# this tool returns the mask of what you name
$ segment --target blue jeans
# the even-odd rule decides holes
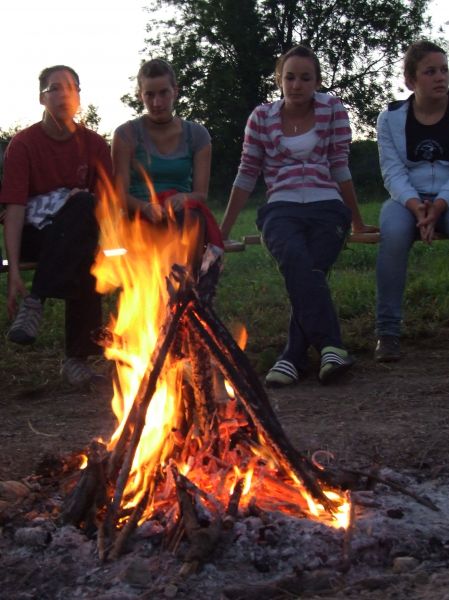
[[[383,204],[380,215],[380,243],[377,260],[377,269],[376,273],[377,281],[376,326],[376,332],[378,336],[383,335],[400,336],[402,313],[402,304],[406,281],[408,257],[410,249],[414,241],[419,238],[419,231],[416,226],[416,219],[412,212],[400,203],[390,199]],[[445,211],[439,218],[435,230],[449,235],[449,211]]]
[[[311,345],[319,352],[327,345],[342,347],[340,327],[327,282],[327,273],[337,258],[345,242],[351,224],[351,212],[339,199],[303,204],[288,202],[275,202],[263,206],[258,212],[257,225],[262,234],[265,245],[276,261],[283,276],[291,304],[291,312],[287,344],[280,358],[290,361],[300,372],[307,367],[307,350]]]

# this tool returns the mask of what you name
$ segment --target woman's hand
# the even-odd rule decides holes
[[[426,199],[421,204],[422,209],[420,210],[419,217],[417,220],[417,225],[420,232],[421,240],[429,244],[433,241],[436,224],[439,218],[447,209],[447,205],[445,201],[441,199],[437,199],[433,202]]]
[[[148,202],[143,204],[141,211],[142,216],[152,223],[159,223],[166,218],[166,212],[163,206],[157,203],[152,203]]]
[[[433,201],[425,199],[421,202],[413,203],[410,206],[407,202],[407,207],[412,211],[416,218],[420,236],[422,241],[429,244],[433,241],[435,230],[435,226],[440,216],[444,213],[447,208],[447,205],[445,201],[441,199],[437,199]]]
[[[171,209],[176,212],[180,211],[182,210],[187,199],[187,194],[180,192],[168,197],[165,201],[165,206],[167,210]]]

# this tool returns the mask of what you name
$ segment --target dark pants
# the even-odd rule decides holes
[[[262,234],[265,245],[276,261],[283,276],[292,307],[287,344],[282,354],[281,358],[292,362],[300,372],[307,367],[307,350],[311,345],[319,352],[327,345],[342,347],[340,327],[327,282],[327,273],[336,260],[344,244],[351,222],[351,212],[341,201],[332,200],[304,204],[285,202],[275,202],[264,206],[258,211],[257,225]]]
[[[65,299],[65,352],[67,357],[84,357],[101,353],[100,347],[91,340],[92,332],[102,326],[101,296],[95,292],[95,279],[90,273],[98,243],[98,227],[94,212],[94,196],[85,192],[80,192],[72,197],[55,216],[52,223],[40,230],[30,225],[25,225],[22,236],[21,261],[36,261],[37,264],[30,293],[43,299],[47,297]]]

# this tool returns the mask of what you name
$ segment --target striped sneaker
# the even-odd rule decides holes
[[[64,381],[71,386],[78,388],[83,388],[92,385],[100,385],[106,382],[106,378],[99,374],[95,373],[90,366],[86,358],[71,357],[64,360],[61,370],[61,375]]]
[[[31,344],[35,341],[43,315],[43,303],[38,299],[28,295],[22,301],[15,319],[7,334],[7,339],[12,342],[23,345],[27,345]]]
[[[326,384],[335,379],[349,369],[354,363],[354,358],[350,356],[346,350],[337,347],[327,346],[322,349],[321,354],[321,361],[319,374],[318,376],[319,380],[322,384]]]
[[[269,371],[265,379],[265,384],[269,387],[281,387],[296,384],[299,380],[298,371],[292,363],[286,360],[278,360]]]

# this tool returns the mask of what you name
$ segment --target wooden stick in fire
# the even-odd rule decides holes
[[[78,526],[88,518],[91,514],[92,510],[96,510],[97,505],[104,503],[106,498],[106,487],[105,464],[107,456],[106,446],[96,440],[92,440],[88,450],[88,462],[86,468],[81,471],[79,480],[77,485],[65,501],[63,512],[61,518],[64,523],[68,523]]]
[[[174,473],[178,500],[187,538],[189,539],[190,547],[186,553],[183,564],[180,570],[179,574],[183,576],[189,575],[197,570],[198,566],[210,555],[218,541],[221,529],[221,519],[217,512],[216,518],[207,526],[202,526],[196,512],[192,496],[193,488],[185,484],[190,481],[178,472],[176,466],[172,465],[172,469]]]
[[[109,556],[113,560],[117,559],[120,556],[126,542],[137,526],[145,510],[152,492],[153,490],[147,489],[133,511],[133,512],[128,520],[117,536]]]
[[[202,338],[205,343],[216,359],[226,378],[237,393],[243,405],[259,431],[266,431],[267,435],[266,443],[270,445],[273,452],[278,458],[281,465],[287,466],[298,476],[312,496],[317,499],[331,513],[334,508],[334,503],[325,496],[315,476],[307,458],[292,446],[275,414],[263,389],[260,385],[254,386],[248,359],[234,341],[230,342],[229,337],[232,337],[216,316],[209,310],[205,310],[196,300],[185,313],[185,317]],[[246,368],[242,368],[246,363]]]
[[[215,411],[215,407],[213,402],[214,394],[214,389],[210,354],[195,331],[191,328],[188,329],[189,358],[192,371],[192,385],[194,393],[195,405],[195,412],[198,419],[198,423],[203,439],[205,440],[209,439],[210,417]],[[216,420],[212,420],[212,425],[216,425]]]
[[[119,450],[114,451],[111,457],[111,467],[109,471],[111,478],[117,465],[121,463],[115,486],[115,492],[108,510],[108,520],[113,523],[118,512],[134,458],[144,427],[148,407],[156,388],[157,382],[174,338],[181,318],[192,298],[190,281],[186,279],[175,296],[175,302],[172,296],[166,319],[160,331],[157,343],[148,366],[149,376],[143,378],[140,388],[132,407],[129,416],[116,447],[119,446]]]

